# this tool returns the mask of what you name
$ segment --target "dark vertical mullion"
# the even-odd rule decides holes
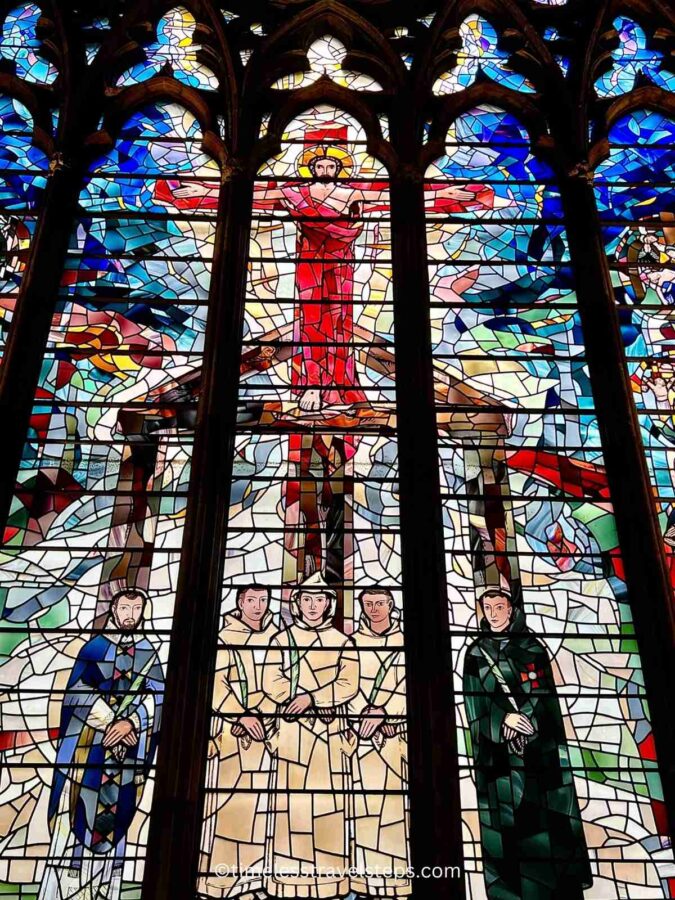
[[[79,195],[85,171],[81,165],[57,165],[49,178],[21,286],[5,352],[0,389],[0,413],[3,423],[3,445],[4,449],[3,476],[0,485],[0,527],[7,521],[28,429],[37,386],[68,248],[69,239],[76,219]]]
[[[222,581],[234,447],[246,263],[253,190],[253,180],[237,171],[224,184],[221,193],[205,352],[203,359],[203,383],[192,462],[192,473],[167,672],[165,699],[166,716],[162,725],[151,814],[143,892],[143,900],[185,900],[195,895],[202,824],[205,775],[222,592]]]
[[[639,645],[659,766],[672,835],[675,828],[675,718],[672,714],[672,698],[675,693],[673,593],[668,578],[663,539],[658,522],[636,411],[629,385],[613,291],[592,184],[585,177],[562,179],[561,186],[571,258],[575,273],[578,301],[597,416],[603,444],[603,451],[629,593],[629,598]]]
[[[449,640],[449,628],[431,338],[423,179],[406,165],[403,172],[392,176],[391,193],[396,379],[400,491],[401,540],[408,713],[408,763],[411,816],[411,862],[419,875],[423,867],[462,866],[462,846],[459,772]],[[465,896],[463,877],[415,881],[414,896],[420,900],[446,900]],[[399,114],[391,117],[395,148],[415,161],[420,149],[413,145],[414,124],[405,119],[416,111],[414,102],[398,104]]]

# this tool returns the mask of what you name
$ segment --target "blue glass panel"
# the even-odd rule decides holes
[[[58,76],[58,70],[42,54],[41,42],[36,33],[38,22],[42,14],[38,6],[31,3],[23,3],[10,11],[5,19],[0,40],[0,56],[14,62],[17,76],[31,82],[48,85],[53,83]]]
[[[599,97],[616,97],[628,92],[635,87],[637,76],[644,75],[658,86],[668,90],[675,90],[675,73],[669,71],[663,67],[663,53],[647,47],[646,33],[638,23],[624,16],[620,16],[615,19],[613,24],[619,35],[619,47],[612,53],[613,65],[611,70],[599,78],[595,84],[595,90]]]
[[[144,62],[134,64],[120,76],[117,82],[118,86],[126,86],[144,82],[167,69],[179,81],[191,87],[215,91],[218,87],[218,79],[211,69],[199,60],[200,45],[193,43],[193,37],[196,26],[195,18],[185,7],[179,6],[170,11],[160,19],[157,28],[157,40],[144,48],[146,58]]]
[[[32,237],[36,226],[36,217],[45,187],[48,162],[46,155],[32,143],[33,127],[32,117],[24,105],[17,100],[6,96],[0,96],[0,204],[0,352],[1,356],[9,332],[18,292],[26,266]]]

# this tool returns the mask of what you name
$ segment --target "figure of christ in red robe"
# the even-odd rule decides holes
[[[296,305],[294,313],[291,383],[302,413],[317,416],[331,408],[368,404],[359,382],[353,348],[355,285],[357,242],[365,228],[364,214],[379,212],[386,216],[390,212],[388,183],[352,180],[353,161],[346,148],[346,128],[328,128],[307,132],[298,174],[311,173],[311,178],[257,183],[254,192],[255,210],[284,210],[294,219],[297,228]],[[344,517],[339,515],[340,491],[336,495],[331,485],[334,471],[336,479],[356,449],[359,436],[353,435],[349,444],[329,442],[326,446],[321,435],[316,435],[308,442],[294,433],[289,438],[290,459],[295,465],[296,477],[285,484],[285,524],[293,536],[301,525],[304,539],[290,538],[286,551],[295,562],[296,580],[314,570],[329,571],[336,583],[345,581],[348,550],[343,534],[330,532],[345,528]],[[448,214],[491,209],[496,201],[493,188],[480,185],[457,186],[434,185],[434,202],[429,211]],[[158,199],[182,210],[215,207],[218,199],[214,184],[177,182],[168,189],[164,182],[158,185]],[[311,460],[322,459],[326,468],[324,480],[317,483],[311,472]]]
[[[297,244],[296,291],[298,302],[295,310],[293,338],[295,349],[292,365],[292,385],[302,411],[318,414],[323,408],[366,403],[366,398],[359,384],[352,344],[356,243],[364,228],[363,214],[375,212],[390,213],[388,185],[384,183],[359,184],[340,177],[351,167],[349,154],[339,145],[317,145],[306,150],[302,160],[312,174],[312,180],[258,183],[254,193],[254,208],[260,210],[286,210],[296,221],[298,231]],[[429,211],[452,213],[491,209],[495,200],[493,188],[480,185],[453,186],[435,185],[435,202]],[[165,196],[157,198],[181,209],[202,208],[217,204],[217,185],[194,182],[167,187],[165,183],[157,186]],[[324,132],[313,132],[307,136],[310,141],[322,139]]]

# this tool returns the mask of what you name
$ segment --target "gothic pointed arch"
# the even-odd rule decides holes
[[[457,94],[445,98],[428,124],[427,139],[423,152],[423,160],[429,164],[440,152],[444,145],[448,130],[454,120],[470,110],[487,104],[512,113],[526,128],[533,145],[542,153],[551,155],[556,148],[550,133],[550,126],[542,112],[541,106],[537,101],[496,84],[484,82],[472,86]]]
[[[448,70],[458,69],[457,54],[462,52],[463,44],[470,48],[464,55],[470,58],[478,54],[476,61],[480,67],[480,58],[485,53],[485,62],[489,62],[492,55],[504,74],[513,73],[512,88],[529,92],[564,90],[560,69],[543,39],[515,2],[496,3],[491,0],[477,3],[466,0],[450,0],[434,18],[429,44],[422,62],[418,67],[418,75],[429,87]],[[455,92],[485,76],[483,72],[474,70],[450,89]],[[508,84],[508,76],[503,79]]]
[[[101,121],[101,128],[87,137],[86,146],[93,152],[99,152],[115,144],[120,129],[134,111],[144,106],[149,106],[157,102],[177,103],[193,114],[201,127],[201,138],[205,150],[222,164],[226,161],[227,153],[217,120],[210,105],[199,92],[178,82],[171,78],[158,76],[146,83],[132,85],[125,88],[106,103],[106,108]]]
[[[586,51],[583,75],[580,84],[580,96],[584,101],[580,108],[587,111],[587,128],[593,129],[593,141],[606,134],[606,119],[613,102],[632,91],[650,87],[673,91],[675,77],[672,73],[672,49],[675,32],[675,21],[670,11],[665,18],[657,5],[648,0],[628,0],[614,3],[607,9],[598,14]]]
[[[94,63],[99,74],[104,79],[106,95],[114,95],[125,87],[144,83],[155,77],[172,78],[180,84],[203,93],[203,102],[211,102],[213,119],[220,115],[230,140],[236,130],[238,85],[230,46],[224,31],[223,16],[209,4],[193,0],[175,3],[170,0],[148,0],[129,11],[106,36],[95,56]],[[217,92],[218,98],[212,97],[211,92]]]
[[[517,618],[529,636],[514,652],[520,653],[531,639],[542,655],[534,677],[570,684],[564,659],[568,651],[594,655],[590,645],[574,645],[574,617],[567,605],[550,612],[559,624],[535,622],[543,591],[556,588],[553,574],[547,588],[539,579],[546,567],[565,572],[568,601],[595,578],[609,590],[606,597],[619,620],[630,621],[631,609],[622,564],[610,571],[607,564],[619,550],[597,542],[600,533],[576,528],[574,495],[593,505],[611,497],[604,458],[588,445],[585,419],[571,411],[581,406],[594,417],[595,400],[581,361],[586,352],[582,327],[586,315],[576,298],[558,178],[564,171],[555,172],[516,116],[499,108],[493,95],[490,101],[468,105],[451,120],[443,154],[429,166],[425,188],[433,347],[442,493],[446,507],[447,542],[454,547],[447,579],[452,632],[466,629],[466,642],[457,641],[453,663],[466,691],[466,713],[460,713],[459,728],[468,728],[467,767],[475,767],[476,807],[483,835],[480,852],[487,881],[509,883],[517,894],[526,894],[527,869],[537,851],[516,806],[508,854],[501,842],[492,842],[491,784],[499,765],[490,754],[500,752],[483,730],[490,712],[480,704],[490,696],[480,688],[484,678],[497,675],[507,643],[490,647],[482,635],[495,631],[499,608]],[[603,855],[593,811],[595,766],[576,768],[573,783],[590,785],[575,798],[573,784],[561,770],[557,790],[572,790],[568,801],[576,811],[564,832],[552,825],[547,830],[566,858],[575,860],[568,876],[580,887],[599,886],[589,861]],[[590,732],[561,696],[545,714],[569,717],[569,758],[581,758],[595,728],[602,728],[603,700],[599,700]],[[647,811],[634,798],[633,814],[646,816],[652,834],[659,835],[663,819],[660,788],[653,793]],[[633,735],[630,756],[647,771],[652,767],[651,752],[641,740],[642,730],[629,716],[625,725]],[[545,345],[557,328],[571,328],[576,337],[567,345],[568,365],[558,351],[548,364]],[[545,486],[548,476],[539,465],[559,459],[560,477],[552,494]],[[463,194],[443,208],[436,198],[447,184],[456,184]],[[607,628],[602,605],[590,605],[586,613]],[[475,837],[467,839],[467,865],[473,865]],[[462,605],[477,603],[478,627]],[[581,548],[590,568],[571,560]],[[541,332],[535,321],[558,324]],[[529,679],[527,662],[523,659],[522,681]],[[642,671],[634,671],[634,686],[642,682]],[[545,390],[539,400],[534,399],[537,387]],[[539,559],[533,570],[531,552]],[[470,377],[459,375],[467,365]],[[568,563],[558,556],[570,552]]]
[[[247,89],[252,90],[254,85],[268,86],[271,77],[261,78],[261,70],[272,72],[271,79],[308,67],[303,57],[314,40],[333,34],[345,43],[347,50],[345,66],[354,65],[357,70],[380,81],[387,93],[395,92],[405,78],[405,66],[389,44],[373,25],[355,11],[334,0],[320,0],[316,4],[297,14],[265,41],[253,58],[246,74]]]

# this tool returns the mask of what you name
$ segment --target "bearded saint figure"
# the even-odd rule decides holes
[[[164,678],[156,649],[139,631],[148,599],[140,589],[131,586],[112,597],[106,628],[82,645],[71,673],[63,702],[58,738],[57,758],[49,803],[50,854],[38,895],[39,900],[82,900],[86,898],[117,900],[120,896],[127,833],[138,810],[145,783],[150,776],[159,734]]]

